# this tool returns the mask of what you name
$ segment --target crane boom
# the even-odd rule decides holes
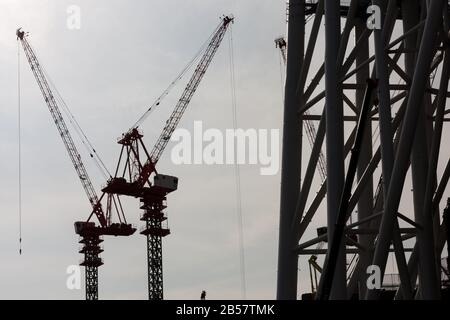
[[[311,120],[304,119],[305,129],[307,137],[311,147],[312,148],[317,135],[316,128],[314,124]],[[279,38],[275,39],[275,43],[276,47],[280,49],[280,53],[283,60],[284,65],[286,66],[287,60],[287,43],[284,37]],[[318,164],[319,174],[321,178],[323,184],[326,179],[326,167],[325,158],[321,150],[318,159]],[[310,114],[308,110],[305,110],[304,113],[305,116],[309,116]]]
[[[39,62],[32,48],[25,37],[25,32],[19,30],[18,28],[16,34],[21,43],[32,71],[37,82],[57,128],[81,183],[83,187],[94,212],[102,226],[106,226],[107,222],[97,195],[80,155],[67,127],[50,86]]]
[[[191,99],[203,77],[215,54],[220,45],[229,24],[234,19],[227,17],[225,17],[220,27],[214,35],[205,52],[198,64],[193,74],[176,105],[173,111],[157,141],[150,154],[150,161],[154,164],[156,164],[168,143],[171,136],[178,124]]]
[[[183,115],[202,79],[220,45],[229,25],[235,19],[232,17],[224,16],[220,25],[217,28],[212,37],[194,72],[184,90],[173,111],[166,123],[155,145],[149,154],[145,149],[147,157],[146,161],[138,167],[139,174],[136,176],[136,180],[131,182],[133,191],[132,193],[136,193],[143,188],[152,173],[155,172],[155,166],[166,147],[174,131],[178,125]],[[130,145],[135,141],[140,140],[142,136],[138,131],[137,127],[134,127],[124,134],[118,142],[123,145]],[[111,192],[114,188],[114,184],[119,182],[115,179],[111,179],[108,187],[102,190]]]

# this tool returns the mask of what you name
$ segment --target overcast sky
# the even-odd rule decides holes
[[[88,1],[0,0],[0,110],[2,183],[0,187],[0,250],[2,265],[0,275],[0,298],[84,299],[84,289],[71,291],[66,288],[66,268],[80,261],[78,238],[74,233],[73,222],[88,217],[90,207],[21,49],[22,189],[22,208],[23,254],[19,256],[18,188],[17,43],[14,30],[19,27],[30,32],[29,40],[50,77],[110,170],[114,168],[120,150],[115,138],[130,127],[182,69],[216,27],[222,14],[234,14],[236,21],[232,28],[236,74],[238,126],[242,128],[275,129],[281,127],[282,101],[279,52],[274,47],[273,39],[285,33],[285,5],[283,1],[261,0],[232,1],[228,0],[146,1],[104,0]],[[238,230],[233,166],[173,165],[170,158],[171,143],[159,163],[159,172],[180,177],[179,190],[168,197],[168,217],[172,234],[163,240],[165,299],[198,299],[201,291],[206,290],[209,299],[241,298],[239,262]],[[241,168],[245,245],[247,292],[249,298],[275,298],[279,184],[279,176],[260,176],[259,166],[249,165]],[[147,299],[146,237],[137,234],[128,238],[105,238],[103,258],[106,264],[99,269],[101,299]],[[228,34],[227,34],[179,126],[191,130],[195,120],[202,120],[204,128],[233,128],[231,107]],[[183,80],[158,110],[153,113],[142,126],[148,148],[152,146],[187,79]],[[69,30],[66,25],[68,5],[78,5],[81,10],[81,30]],[[105,181],[80,145],[81,152],[97,190]],[[130,222],[140,226],[138,200],[126,200],[126,213]]]
[[[269,0],[94,0],[0,0],[0,147],[2,174],[0,189],[0,287],[0,298],[84,299],[84,281],[81,290],[67,290],[67,266],[77,265],[80,259],[78,239],[74,232],[73,221],[87,219],[90,207],[23,53],[20,48],[22,147],[22,224],[23,254],[19,256],[18,176],[18,46],[14,32],[19,26],[30,33],[29,40],[50,77],[110,170],[114,169],[120,149],[115,139],[130,127],[184,67],[218,24],[221,15],[232,13],[236,18],[232,31],[227,34],[180,124],[180,128],[192,130],[196,121],[202,121],[204,128],[228,129],[233,127],[230,78],[229,41],[232,33],[235,61],[238,127],[246,129],[282,129],[282,73],[280,56],[273,39],[285,33],[285,2]],[[157,165],[159,172],[179,177],[179,189],[168,196],[168,220],[172,234],[163,240],[165,299],[199,299],[201,290],[206,290],[208,299],[241,299],[237,209],[233,165],[175,165],[171,160],[172,141]],[[275,299],[277,260],[279,196],[279,175],[261,177],[259,165],[242,165],[241,170],[247,297],[254,299]],[[105,238],[103,258],[105,265],[99,269],[101,299],[147,299],[146,241],[144,236],[137,233],[129,238]],[[141,127],[148,148],[152,147],[188,79],[186,76]],[[80,150],[97,191],[106,182],[80,144]],[[124,199],[128,221],[138,226],[142,225],[137,199]],[[81,8],[81,29],[72,31],[67,28],[68,8],[71,4]],[[300,261],[299,292],[309,291],[309,276],[305,256]],[[312,238],[316,228],[325,224],[325,214],[319,214],[304,237]],[[318,45],[311,68],[315,71],[323,61],[323,46]],[[411,197],[402,198],[401,212],[411,217],[413,213]],[[441,159],[448,159],[450,152],[446,146],[441,152]],[[303,168],[310,149],[305,142]],[[411,192],[411,183],[408,177],[404,192]],[[312,195],[319,186],[318,181],[313,181]],[[444,161],[440,161],[438,171],[440,178]],[[395,267],[388,266],[387,273],[395,273]]]

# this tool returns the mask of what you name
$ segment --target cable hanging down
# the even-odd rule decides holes
[[[246,285],[245,262],[244,237],[243,224],[242,204],[241,187],[240,169],[239,165],[236,160],[234,168],[235,170],[235,183],[236,193],[237,213],[238,231],[239,253],[240,266],[241,286],[241,291],[242,299],[246,300]],[[235,75],[233,41],[232,32],[232,28],[230,28],[229,39],[229,51],[230,73],[231,101],[232,111],[233,125],[233,129],[236,130],[237,128],[236,92],[235,83]]]
[[[21,93],[20,86],[21,82],[20,73],[20,44],[18,41],[18,70],[17,68],[18,74],[17,81],[18,88],[17,93],[18,91],[18,205],[19,227],[19,255],[23,254],[22,253],[22,189],[21,166]]]
[[[107,179],[111,177],[110,173],[103,161],[99,155],[91,142],[81,127],[73,114],[51,79],[44,67],[42,67],[44,75],[47,78],[52,89],[56,93],[55,97],[62,109],[68,120],[78,137],[102,175]]]
[[[45,67],[42,63],[38,63],[41,69],[43,74],[46,78],[51,89],[54,94],[53,98],[57,101],[58,105],[59,105],[66,116],[66,118],[77,135],[80,141],[83,145],[90,156],[92,160],[99,170],[102,175],[106,178],[110,178],[111,175],[104,162],[83,130],[73,114],[55,85],[54,84]],[[27,42],[27,44],[33,51],[39,61],[42,61],[40,57],[35,53],[30,43]]]
[[[202,45],[195,55],[182,70],[169,85],[158,97],[154,102],[143,114],[134,124],[131,129],[138,128],[147,118],[152,111],[161,104],[162,100],[168,95],[173,88],[183,77],[190,69],[194,64],[200,58],[210,42],[213,37],[217,32],[220,27],[220,24],[214,31],[206,40]]]

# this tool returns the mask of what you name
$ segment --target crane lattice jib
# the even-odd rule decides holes
[[[210,42],[196,68],[193,74],[176,105],[161,134],[151,152],[149,158],[144,165],[137,182],[140,187],[144,185],[153,171],[155,166],[167,145],[171,137],[193,96],[206,71],[219,47],[229,25],[229,23],[233,21],[233,18],[226,17],[222,19],[222,23],[212,37]]]
[[[81,183],[92,206],[93,210],[102,226],[106,226],[107,224],[102,208],[97,195],[76,147],[66,125],[54,96],[51,90],[48,82],[36,56],[33,50],[23,34],[25,33],[18,30],[17,35],[21,42],[25,53],[33,73],[36,79],[40,89],[61,137],[71,160],[77,173]]]

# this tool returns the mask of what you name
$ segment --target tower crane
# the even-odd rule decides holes
[[[111,194],[123,195],[140,198],[141,208],[144,212],[140,219],[146,223],[140,233],[147,237],[148,279],[149,300],[163,300],[162,238],[170,234],[170,230],[167,226],[167,217],[163,211],[166,207],[166,195],[176,190],[178,183],[178,177],[159,174],[156,169],[156,165],[181,119],[207,69],[220,45],[230,23],[235,19],[229,16],[224,16],[212,36],[210,41],[197,65],[195,70],[164,127],[152,150],[148,152],[143,141],[143,134],[138,128],[139,122],[120,137],[117,142],[122,146],[114,177],[109,180],[106,186],[102,191]],[[148,179],[154,174],[153,183]]]
[[[102,260],[98,255],[104,250],[98,245],[102,242],[101,235],[126,236],[132,235],[136,230],[132,225],[127,223],[118,195],[103,193],[101,197],[98,197],[81,157],[73,140],[68,129],[44,71],[27,39],[27,34],[19,28],[16,32],[17,38],[21,43],[32,71],[53,119],[64,144],[67,152],[90,203],[92,211],[87,221],[79,221],[75,223],[75,231],[81,238],[80,243],[84,244],[79,253],[84,253],[84,260],[79,264],[85,267],[86,295],[87,300],[98,300],[98,267],[103,264]],[[112,223],[112,213],[116,213],[121,223]],[[104,211],[101,202],[106,194],[106,210]],[[93,222],[89,220],[95,215],[99,224],[98,226]]]

